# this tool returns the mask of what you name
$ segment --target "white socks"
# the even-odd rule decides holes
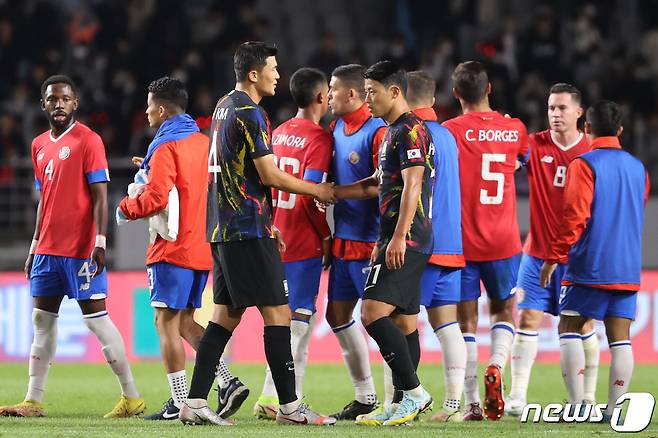
[[[297,396],[300,400],[303,396],[303,383],[308,357],[308,346],[312,332],[312,324],[314,320],[313,315],[308,322],[292,318],[290,327],[291,333],[291,349],[294,362],[295,372],[295,384]]]
[[[29,362],[29,379],[28,388],[25,399],[38,402],[42,402],[49,370],[50,366],[56,350],[57,326],[57,314],[34,308],[32,314],[32,319],[34,331],[34,336],[31,348]]]
[[[617,398],[628,391],[629,386],[633,371],[634,363],[632,348],[630,340],[623,340],[609,344],[611,356],[611,364],[609,378],[609,393],[606,414],[612,415]]]
[[[121,386],[122,392],[126,397],[134,398],[139,396],[125,352],[125,349],[121,335],[116,327],[108,315],[108,311],[104,310],[93,314],[83,315],[83,319],[88,328],[96,335],[102,346],[102,352],[115,375],[116,375]]]
[[[514,325],[508,322],[496,322],[491,328],[491,355],[489,364],[496,365],[501,369],[501,374],[504,369],[509,356],[512,344],[514,340]]]
[[[445,391],[443,407],[447,412],[455,412],[459,410],[463,390],[467,359],[467,348],[458,323],[456,320],[455,322],[445,324],[435,329],[435,333],[440,343],[443,356]]]
[[[366,404],[373,404],[377,402],[376,393],[370,367],[368,347],[365,338],[356,324],[354,320],[349,323],[332,329],[336,335],[342,350],[343,357],[346,364],[355,389],[355,399],[360,402]]]
[[[383,365],[384,382],[385,398],[384,402],[385,406],[391,405],[393,401],[395,391],[393,383],[392,370],[388,364],[385,360],[382,361]]]
[[[475,334],[471,333],[463,333],[463,338],[466,344],[467,356],[464,385],[464,397],[465,405],[467,406],[473,403],[480,403],[478,372],[478,353]]]
[[[230,383],[230,381],[235,378],[230,371],[227,365],[221,357],[220,359],[216,374],[216,379],[220,387],[223,388],[227,387]]]
[[[585,354],[583,350],[583,343],[580,333],[564,333],[559,335],[560,339],[560,363],[562,374],[567,390],[570,404],[582,403],[584,396],[584,383],[585,361]]]
[[[167,376],[171,392],[172,398],[174,402],[175,406],[180,408],[181,404],[187,399],[188,391],[188,384],[186,376],[186,372],[183,368],[183,370],[172,373],[168,373]]]
[[[599,351],[599,340],[594,330],[593,331],[582,336],[583,347],[585,355],[584,393],[584,399],[590,401],[595,401],[600,356]]]
[[[512,346],[511,363],[511,374],[512,376],[511,389],[509,397],[518,400],[526,401],[529,382],[532,368],[537,355],[538,345],[538,331],[522,330],[517,330],[514,342]]]

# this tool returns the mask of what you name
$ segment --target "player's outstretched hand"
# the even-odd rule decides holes
[[[93,274],[92,278],[97,276],[101,274],[105,268],[106,264],[106,260],[105,249],[96,246],[93,250],[91,257],[91,263],[96,265],[96,269]]]
[[[331,205],[330,203],[326,203],[319,201],[316,199],[314,199],[315,204],[318,210],[321,212],[325,213],[327,208]]]
[[[286,246],[285,242],[282,237],[281,233],[279,229],[273,226],[273,230],[277,244],[278,248],[281,253],[285,252],[287,247]]]
[[[26,277],[29,281],[34,258],[34,254],[29,254],[25,262],[24,267],[24,272]]]
[[[405,261],[406,243],[404,238],[393,236],[387,247],[386,252],[386,264],[389,269],[399,269],[403,266]]]
[[[550,282],[554,272],[555,272],[557,264],[553,263],[544,262],[541,269],[540,274],[540,285],[542,288],[546,288]]]
[[[141,166],[145,158],[137,156],[133,156],[131,160],[133,164],[134,164],[137,166]]]
[[[314,198],[323,203],[327,203],[332,204],[336,201],[336,198],[334,188],[334,183],[319,183],[321,184],[316,184]]]

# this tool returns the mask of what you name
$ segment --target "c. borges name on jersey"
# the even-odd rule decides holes
[[[300,148],[304,148],[306,141],[306,137],[301,137],[292,135],[282,134],[278,134],[274,136],[273,145],[283,145]]]
[[[467,141],[479,141],[502,142],[511,142],[509,143],[517,142],[519,138],[519,130],[479,130],[469,129],[465,131],[465,137]]]

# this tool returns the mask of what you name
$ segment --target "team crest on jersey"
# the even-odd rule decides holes
[[[348,156],[350,162],[355,165],[360,161],[360,157],[359,154],[355,151],[353,151],[349,154],[349,158]]]
[[[554,157],[549,155],[544,155],[541,159],[540,161],[548,164],[552,163],[554,161]]]
[[[71,152],[70,148],[66,146],[63,146],[60,150],[58,155],[61,160],[65,160],[66,159],[70,156],[70,152]]]
[[[45,154],[43,152],[39,154],[38,153],[37,160],[38,161],[42,160]]]

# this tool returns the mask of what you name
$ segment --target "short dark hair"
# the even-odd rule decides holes
[[[589,107],[586,113],[586,119],[590,126],[593,135],[597,137],[606,136],[617,136],[619,130],[622,125],[622,113],[620,108],[615,102],[606,100],[601,100]]]
[[[436,89],[436,81],[427,72],[418,70],[418,71],[407,72],[407,92],[406,96],[407,100],[411,106],[426,105],[426,102],[430,103],[434,97]]]
[[[376,81],[381,83],[387,87],[393,85],[399,86],[402,96],[406,96],[407,86],[407,82],[406,71],[396,63],[388,60],[380,61],[370,66],[364,74],[364,78]]]
[[[253,70],[261,71],[265,65],[268,57],[277,55],[278,50],[275,45],[269,45],[264,42],[247,41],[239,45],[234,54],[234,60],[233,62],[236,81],[240,82],[246,79],[249,72]]]
[[[455,69],[452,75],[453,85],[460,97],[468,103],[476,103],[482,100],[486,95],[487,88],[489,81],[487,73],[483,64],[477,61],[467,61],[459,64]]]
[[[364,78],[365,68],[359,64],[345,64],[347,65],[342,65],[336,68],[332,71],[331,76],[335,77],[346,83],[349,87],[358,91],[363,100],[365,97],[365,89]]]
[[[188,101],[188,94],[182,82],[175,78],[165,76],[151,82],[148,87],[148,91],[153,94],[153,98],[159,101],[163,101],[178,107],[185,112]]]
[[[53,75],[49,77],[42,83],[41,88],[41,97],[44,97],[48,86],[55,84],[59,84],[61,83],[69,85],[75,95],[77,96],[77,87],[73,80],[68,76],[59,74],[57,75]]]
[[[567,93],[571,95],[572,99],[576,104],[581,105],[582,101],[582,95],[580,91],[573,85],[566,83],[557,83],[552,85],[549,91],[549,95],[552,94]]]
[[[314,68],[305,67],[299,69],[292,74],[290,81],[289,86],[293,101],[294,101],[298,108],[305,108],[312,104],[316,94],[316,91],[321,84],[327,84],[327,78],[323,72]]]

